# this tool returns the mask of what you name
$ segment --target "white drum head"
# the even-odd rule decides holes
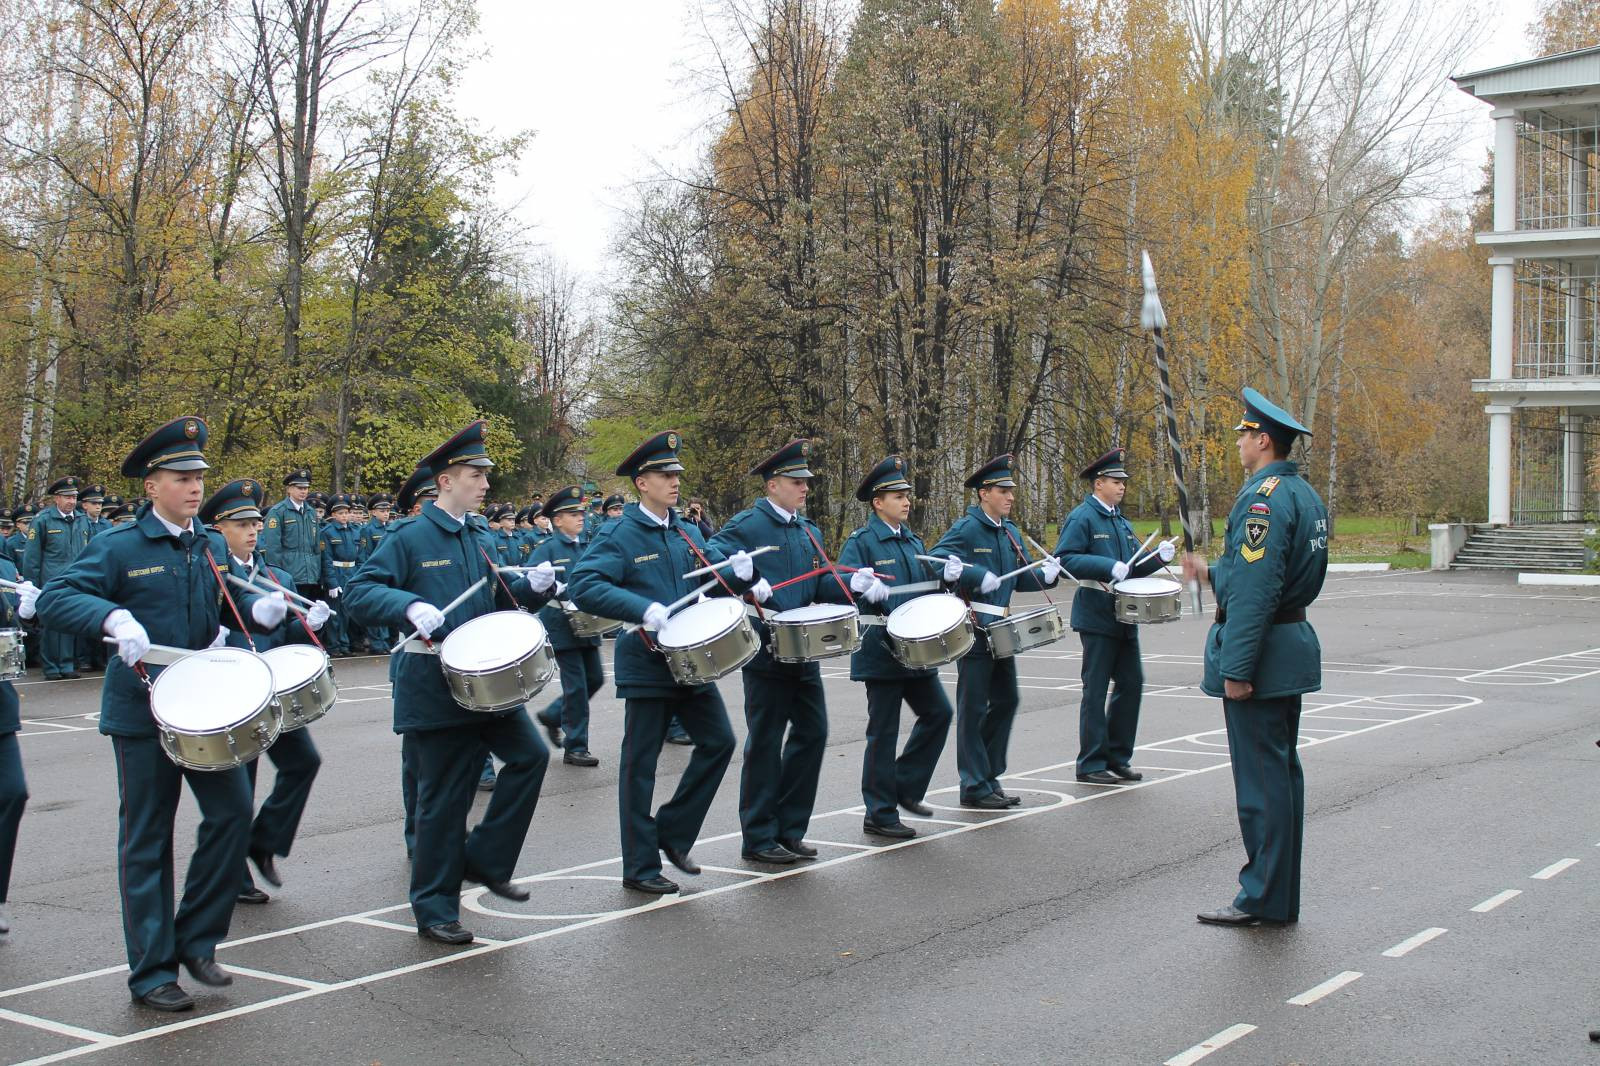
[[[768,620],[775,624],[799,624],[836,621],[851,617],[858,613],[855,607],[841,604],[813,604],[777,613]]]
[[[1168,579],[1156,577],[1139,577],[1125,580],[1113,586],[1116,592],[1134,595],[1151,596],[1167,595],[1179,592],[1181,587],[1177,582]]]
[[[959,597],[949,594],[933,593],[916,598],[895,608],[889,617],[887,627],[890,635],[904,639],[923,639],[944,633],[960,625],[968,612],[967,606]]]
[[[1007,621],[1015,621],[1029,619],[1054,613],[1058,613],[1056,607],[1052,605],[1044,605],[1013,612],[1007,616]]]
[[[660,632],[658,643],[665,647],[679,648],[697,645],[717,637],[737,626],[745,613],[742,601],[729,597],[719,597],[695,603],[673,615]]]
[[[519,661],[542,645],[547,640],[545,628],[535,614],[521,611],[500,611],[471,619],[451,632],[439,649],[440,661],[451,669],[470,673],[498,669]]]
[[[272,670],[261,656],[243,649],[224,647],[194,653],[163,669],[153,683],[152,710],[158,722],[178,732],[193,734],[217,731],[239,724],[258,712],[274,695]]]
[[[328,658],[323,651],[311,645],[283,645],[262,653],[273,673],[276,692],[290,691],[303,685],[323,671],[328,666]]]

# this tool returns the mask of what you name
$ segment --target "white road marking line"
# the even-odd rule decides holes
[[[1579,863],[1577,858],[1565,858],[1554,863],[1531,875],[1529,879],[1547,880],[1551,879],[1565,870]]]
[[[408,926],[371,917],[359,916],[347,919],[352,924],[360,924],[377,928],[382,928],[417,935],[417,930],[415,926]]]
[[[1221,1031],[1204,1041],[1166,1060],[1163,1066],[1191,1066],[1216,1051],[1255,1031],[1258,1027],[1244,1023],[1237,1023]]]
[[[99,1032],[31,1015],[0,1008],[0,1018],[23,1025],[94,1044],[99,1044],[115,1039],[113,1035]]]
[[[254,969],[229,963],[224,967],[229,973],[272,982],[286,984],[304,989],[323,990],[329,986],[325,983]]]
[[[1393,958],[1402,957],[1418,947],[1446,933],[1447,929],[1439,927],[1430,927],[1402,941],[1390,948],[1382,952],[1383,956]]]
[[[13,997],[77,982],[114,974],[127,972],[127,965],[119,965],[48,980],[0,991],[0,998]]]
[[[699,863],[702,870],[755,878],[762,878],[771,876],[768,872],[726,867],[704,863]]]
[[[1488,913],[1511,899],[1521,894],[1523,890],[1508,889],[1494,895],[1474,906],[1470,910],[1477,913]]]
[[[971,822],[933,817],[918,816],[906,814],[902,816],[903,821],[945,825],[952,826],[967,826],[977,824],[987,824],[983,822]]]
[[[1348,985],[1363,976],[1362,972],[1345,971],[1287,1000],[1289,1005],[1307,1006]]]
[[[858,851],[873,851],[877,850],[876,846],[841,842],[808,836],[804,838],[806,842],[814,846],[822,846],[840,848]]]

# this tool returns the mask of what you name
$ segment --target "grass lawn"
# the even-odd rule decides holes
[[[1385,516],[1342,515],[1335,518],[1335,533],[1330,544],[1330,562],[1387,562],[1395,569],[1427,569],[1431,563],[1426,526],[1417,534],[1410,534],[1410,519]],[[1159,520],[1132,518],[1131,523],[1141,541],[1159,527]],[[1222,535],[1222,518],[1215,518],[1212,523],[1213,531],[1211,554],[1216,554]],[[1048,547],[1053,547],[1058,534],[1057,527],[1052,524],[1047,527]]]

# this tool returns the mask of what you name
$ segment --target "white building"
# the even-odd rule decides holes
[[[1489,521],[1491,525],[1592,521],[1598,505],[1586,471],[1600,430],[1600,46],[1458,76],[1453,79],[1460,89],[1491,104],[1494,124],[1493,230],[1477,235],[1493,269],[1489,377],[1472,382],[1474,391],[1485,395],[1489,427]]]

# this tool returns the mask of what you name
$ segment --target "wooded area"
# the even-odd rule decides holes
[[[1485,420],[1468,384],[1487,367],[1489,269],[1471,234],[1488,227],[1486,194],[1448,184],[1460,131],[1483,116],[1446,84],[1474,31],[1427,0],[1182,0],[859,0],[707,0],[706,108],[717,129],[693,171],[641,185],[604,285],[527,251],[526,236],[489,206],[494,174],[514,165],[527,134],[484,132],[454,104],[454,81],[481,43],[471,0],[401,6],[370,0],[0,0],[5,223],[0,228],[0,370],[21,400],[0,409],[0,449],[11,503],[36,495],[54,471],[109,480],[124,450],[151,424],[190,411],[209,419],[218,476],[276,477],[302,464],[333,490],[391,489],[447,431],[476,414],[491,418],[501,497],[608,471],[649,430],[683,430],[692,492],[726,515],[754,491],[747,467],[793,434],[817,438],[812,513],[833,535],[856,521],[850,494],[862,469],[892,450],[911,460],[923,524],[934,528],[965,504],[960,478],[983,458],[1008,449],[1022,456],[1022,513],[1057,517],[1078,498],[1077,467],[1117,443],[1132,450],[1131,511],[1172,513],[1152,358],[1138,326],[1138,253],[1149,248],[1161,283],[1197,524],[1226,507],[1239,480],[1231,433],[1240,385],[1252,383],[1302,416],[1317,432],[1300,459],[1334,510],[1480,518],[1484,512]],[[1590,39],[1591,5],[1557,0],[1539,32],[1558,48]],[[529,128],[560,100],[529,100]]]

